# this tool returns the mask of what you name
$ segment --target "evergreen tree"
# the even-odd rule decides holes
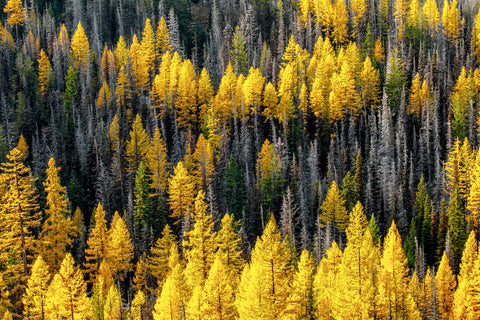
[[[452,260],[453,269],[455,273],[458,273],[460,261],[464,246],[467,238],[465,222],[465,212],[464,205],[460,196],[458,187],[456,187],[452,195],[449,206],[448,213],[448,232],[449,238],[451,242]]]

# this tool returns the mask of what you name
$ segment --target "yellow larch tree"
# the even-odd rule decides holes
[[[301,23],[301,27],[306,27],[310,17],[313,10],[313,1],[311,0],[299,0],[298,3],[298,13]]]
[[[273,115],[285,128],[293,114],[295,109],[294,100],[297,94],[297,88],[298,76],[296,68],[294,63],[288,63],[285,67],[281,69],[278,76],[279,80],[278,89],[278,95],[280,100],[277,106],[276,111]]]
[[[172,268],[171,272],[167,277],[162,287],[161,293],[157,299],[154,306],[153,315],[153,320],[163,320],[180,319],[185,314],[184,310],[186,299],[184,285],[184,279],[183,270],[181,265],[178,261]]]
[[[202,292],[203,290],[203,286],[199,284],[195,286],[195,287],[188,302],[185,307],[185,319],[199,320],[203,319],[203,315],[201,310],[201,306],[203,302],[204,297]]]
[[[394,220],[384,241],[383,253],[381,259],[381,267],[379,277],[379,293],[383,299],[382,303],[384,315],[398,317],[409,317],[413,316],[410,312],[410,306],[413,301],[412,297],[408,293],[408,272],[409,274],[408,261],[402,247],[402,241]]]
[[[164,106],[165,108],[169,101],[169,96],[168,91],[170,80],[170,71],[171,61],[172,57],[168,51],[162,55],[158,74],[154,78],[152,86],[151,95],[154,100],[152,104],[153,108],[159,108],[162,110],[156,115],[160,118],[163,116]]]
[[[473,153],[467,138],[462,142],[457,138],[454,142],[451,150],[448,155],[448,161],[444,163],[445,173],[445,178],[446,190],[448,194],[452,195],[454,190],[458,186],[460,195],[462,199],[466,199],[470,184],[469,177],[470,179],[470,165],[474,162]]]
[[[394,18],[397,28],[397,38],[399,42],[402,42],[404,38],[406,31],[406,19],[408,7],[409,3],[408,0],[395,0],[394,5]]]
[[[264,116],[267,118],[277,113],[278,100],[278,95],[274,85],[270,82],[268,82],[265,87],[263,94],[262,104],[265,108],[263,112]]]
[[[96,272],[98,270],[103,259],[107,257],[107,250],[108,232],[106,224],[105,216],[105,212],[102,205],[99,203],[94,213],[94,225],[91,230],[90,235],[87,241],[88,248],[85,251],[85,261],[84,265],[85,273],[90,276],[89,281],[92,282],[94,281]]]
[[[130,314],[132,318],[132,320],[142,320],[143,318],[143,309],[146,303],[147,302],[145,293],[141,290],[136,292],[130,306]]]
[[[27,282],[26,290],[23,298],[24,310],[24,314],[28,319],[41,320],[45,320],[45,309],[47,297],[48,286],[51,276],[48,265],[43,261],[42,255],[38,255],[36,260],[32,267],[31,274]]]
[[[454,296],[454,292],[457,284],[455,276],[452,272],[450,265],[449,260],[445,252],[444,252],[437,271],[435,277],[435,289],[436,305],[440,314],[443,319],[451,319],[451,314]]]
[[[310,319],[314,317],[314,311],[315,311],[313,298],[313,283],[315,267],[315,263],[309,251],[304,249],[301,254],[297,269],[293,277],[291,292],[288,299],[288,303],[286,312],[287,314],[287,319]]]
[[[286,310],[292,277],[292,271],[290,251],[287,247],[286,242],[281,240],[281,235],[278,229],[273,213],[265,228],[262,236],[257,239],[255,246],[251,254],[251,260],[248,266],[243,270],[236,298],[235,304],[237,308],[240,320],[247,319],[279,319],[286,316]]]
[[[140,94],[143,90],[147,89],[147,87],[149,80],[148,67],[145,62],[143,58],[142,46],[139,42],[136,34],[134,34],[130,48],[129,52],[130,58],[131,73],[133,74],[136,88],[137,94]]]
[[[476,16],[474,22],[473,28],[472,31],[471,40],[472,54],[476,57],[477,61],[477,65],[480,61],[480,11]]]
[[[168,51],[172,51],[172,47],[170,43],[170,34],[165,20],[163,16],[161,16],[158,22],[155,38],[156,40],[155,47],[159,54],[162,55]]]
[[[367,112],[367,108],[369,107],[373,110],[377,109],[380,98],[380,78],[379,71],[373,67],[372,61],[368,55],[364,62],[362,70],[359,78],[361,99],[363,103],[363,112]]]
[[[385,54],[383,46],[380,38],[377,38],[375,43],[374,50],[374,55],[377,62],[382,63],[385,61]]]
[[[160,131],[158,127],[156,127],[147,155],[147,165],[149,170],[151,183],[150,187],[157,192],[154,194],[157,196],[162,194],[167,189],[169,172],[169,164],[167,160],[167,152],[165,143],[161,136]]]
[[[205,191],[208,186],[212,181],[212,177],[214,173],[215,169],[214,156],[214,151],[210,143],[205,139],[203,134],[200,133],[193,156],[197,163],[195,171],[196,180],[198,185],[204,188]]]
[[[146,68],[145,72],[147,73],[147,84],[150,84],[150,75],[152,71],[155,67],[156,60],[155,39],[155,35],[151,23],[151,21],[148,17],[145,22],[145,26],[142,33],[141,48],[141,62],[144,66],[142,67]]]
[[[333,180],[330,186],[326,196],[320,208],[321,212],[319,217],[321,226],[326,227],[334,227],[341,232],[345,232],[348,222],[348,215],[347,211],[345,207],[345,201],[342,197],[335,181]]]
[[[43,224],[39,239],[39,251],[43,256],[45,261],[50,268],[51,273],[57,270],[67,251],[67,248],[72,244],[73,240],[77,235],[79,231],[76,226],[73,225],[68,208],[68,200],[65,196],[65,187],[61,186],[59,174],[60,168],[56,167],[55,160],[50,158],[46,172],[47,178],[43,184],[45,188],[46,195],[46,204],[45,215],[48,217]]]
[[[105,298],[104,310],[103,317],[104,320],[118,320],[122,319],[122,314],[121,310],[122,306],[122,301],[120,293],[117,289],[116,285],[111,285]]]
[[[460,14],[456,4],[458,4],[457,0],[452,0],[450,5],[447,0],[444,0],[441,21],[442,19],[442,24],[444,31],[447,36],[449,41],[454,42],[456,41],[460,34]]]
[[[167,97],[168,103],[173,104],[175,100],[175,95],[177,94],[177,90],[179,82],[178,83],[179,79],[180,69],[182,65],[182,59],[178,52],[176,50],[173,54],[170,64],[169,78],[168,83]]]
[[[115,59],[115,63],[117,70],[121,70],[119,69],[127,64],[128,60],[129,52],[126,46],[125,40],[124,39],[122,35],[121,34],[118,40],[114,51]]]
[[[469,192],[467,196],[466,209],[471,212],[465,217],[469,223],[469,229],[474,231],[478,237],[480,234],[480,149],[475,156],[475,160],[471,166],[472,168],[470,174],[470,181],[471,183]]]
[[[235,294],[238,274],[233,278],[231,270],[232,266],[225,265],[225,261],[218,253],[211,267],[202,292],[202,302],[200,308],[203,320],[215,320],[219,319],[232,320],[237,318],[237,313],[235,305]]]
[[[335,294],[334,313],[339,318],[346,317],[350,314],[356,314],[362,319],[369,319],[377,314],[376,303],[378,299],[378,294],[376,286],[379,269],[379,253],[373,242],[366,218],[363,212],[363,207],[358,201],[349,216],[349,223],[346,230],[347,238],[347,245],[343,254],[338,283],[338,289]]]
[[[127,141],[126,148],[126,152],[125,157],[129,165],[127,170],[132,174],[137,171],[138,167],[141,162],[146,163],[148,162],[147,156],[150,148],[150,138],[143,127],[142,120],[139,114],[137,114],[131,130],[129,134],[130,139]]]
[[[426,0],[424,4],[422,9],[423,15],[424,20],[428,30],[431,32],[429,33],[437,32],[439,26],[440,20],[440,14],[437,5],[437,1],[435,0]]]
[[[195,71],[192,62],[187,59],[182,62],[179,72],[177,91],[175,99],[175,109],[179,128],[183,128],[187,130],[191,130],[198,126],[199,122],[197,108],[197,88],[198,88]]]
[[[367,2],[364,0],[351,0],[350,3],[350,12],[352,17],[353,25],[353,30],[352,35],[351,33],[352,38],[356,38],[358,34],[359,28],[359,26],[365,15],[367,11]]]
[[[411,30],[415,30],[416,29],[420,26],[423,19],[421,15],[422,15],[422,12],[419,0],[411,0],[408,6],[408,9],[406,19],[407,28]]]
[[[216,236],[216,244],[218,248],[217,253],[223,261],[223,265],[229,270],[231,270],[234,274],[239,275],[244,266],[245,262],[242,256],[243,253],[240,244],[241,240],[239,234],[235,230],[237,226],[238,222],[235,222],[233,215],[226,213],[221,221],[221,227]]]
[[[54,277],[49,287],[45,314],[47,319],[80,319],[78,320],[88,319],[88,314],[90,310],[89,300],[86,295],[86,283],[84,282],[82,273],[78,267],[74,266],[74,260],[70,253],[67,253],[61,264],[59,271]]]
[[[71,39],[71,47],[74,58],[75,69],[81,73],[82,75],[86,75],[88,67],[89,60],[90,54],[90,47],[89,42],[84,30],[80,21],[79,21],[76,29]]]
[[[113,101],[113,97],[112,92],[109,85],[108,85],[106,81],[104,81],[99,91],[97,101],[97,108],[102,109],[102,108],[106,109],[111,105]]]
[[[315,74],[315,76],[311,92],[310,93],[310,98],[311,106],[312,110],[317,117],[323,116],[325,119],[329,119],[329,98],[331,86],[332,81],[325,81],[325,79],[332,79],[333,75],[337,68],[337,62],[334,53],[330,52],[319,62]],[[325,42],[328,44],[329,43],[328,38]]]
[[[275,197],[278,197],[279,182],[281,177],[280,173],[281,173],[282,164],[279,157],[275,151],[274,146],[267,138],[263,144],[258,156],[256,168],[258,177],[257,180],[258,186],[262,194],[262,200],[263,204],[268,211]]]
[[[344,43],[347,39],[348,35],[348,27],[347,25],[349,20],[347,8],[344,0],[334,0],[333,5],[333,28],[332,35],[334,44],[340,45]]]
[[[183,162],[179,162],[174,169],[174,174],[169,178],[168,192],[169,196],[168,201],[169,206],[172,213],[171,216],[173,218],[183,219],[188,210],[193,210],[192,205],[194,200],[195,194],[195,184],[192,177],[188,172],[185,167]]]
[[[42,96],[44,96],[46,92],[48,87],[52,80],[52,67],[47,55],[43,49],[40,50],[40,55],[38,59],[38,79],[39,81],[40,89]]]
[[[260,69],[251,67],[249,71],[248,75],[244,82],[242,88],[244,106],[248,109],[244,111],[244,116],[248,116],[252,111],[258,112],[258,108],[261,104],[262,100],[262,94],[265,82],[265,76],[264,78]],[[239,113],[236,117],[240,117]]]
[[[35,179],[30,172],[30,168],[26,167],[23,163],[27,151],[20,145],[21,140],[20,138],[19,145],[11,150],[7,156],[7,162],[0,164],[0,188],[1,192],[0,201],[0,261],[9,261],[2,269],[0,275],[9,280],[9,294],[14,300],[16,295],[20,295],[24,287],[33,258],[34,250],[37,242],[34,236],[34,232],[40,225],[40,213],[37,202],[38,195],[36,194]],[[25,150],[22,152],[18,148]]]
[[[452,313],[454,319],[465,319],[471,302],[470,289],[472,282],[474,265],[478,255],[478,244],[475,236],[475,232],[471,230],[464,249],[460,266],[460,271],[458,277],[458,285],[454,293]]]
[[[356,90],[356,80],[353,72],[352,67],[348,61],[344,61],[341,66],[339,73],[334,73],[331,80],[331,90],[329,96],[329,101],[330,107],[329,114],[329,118],[332,122],[343,119],[347,111],[355,118],[358,116],[358,94]]]
[[[204,123],[207,112],[213,100],[215,93],[214,89],[212,85],[210,77],[207,70],[203,68],[200,74],[198,81],[197,101],[198,105],[198,118],[200,123]]]
[[[213,110],[213,114],[215,119],[219,119],[221,124],[227,124],[232,115],[233,96],[236,89],[237,78],[233,70],[233,66],[229,64],[226,69],[224,75],[221,80],[219,87],[212,106]]]
[[[215,234],[213,230],[213,218],[211,215],[207,215],[207,205],[205,202],[205,194],[201,189],[195,199],[195,209],[193,213],[193,217],[194,223],[193,230],[184,233],[184,239],[182,244],[184,248],[184,255],[187,262],[185,270],[185,275],[188,285],[192,290],[198,285],[203,286],[208,276],[208,271],[209,271],[214,259],[215,241]]]
[[[9,14],[9,16],[7,20],[7,23],[12,27],[17,27],[17,25],[23,25],[26,16],[24,7],[21,0],[8,0],[3,10],[5,13]]]
[[[131,83],[126,70],[125,66],[121,66],[117,76],[117,80],[115,88],[115,100],[118,107],[126,107],[130,104],[132,97],[132,92]]]
[[[471,276],[469,285],[468,290],[468,294],[466,304],[466,315],[465,319],[469,320],[480,319],[480,259],[478,253],[471,271]]]
[[[124,220],[116,211],[113,217],[110,229],[108,232],[107,253],[107,259],[112,268],[112,272],[119,278],[122,280],[128,272],[132,270],[133,249],[134,249],[131,237]]]
[[[333,311],[334,309],[335,293],[337,289],[337,285],[340,274],[340,270],[342,258],[342,252],[335,241],[333,241],[330,248],[325,253],[318,266],[314,281],[314,288],[317,311],[317,319],[321,320],[325,319],[325,320],[333,318],[334,314]]]
[[[162,232],[161,236],[156,242],[154,246],[151,250],[151,255],[148,259],[148,265],[152,276],[156,279],[159,284],[162,284],[166,277],[170,272],[170,267],[168,263],[172,246],[178,251],[176,237],[172,232],[170,227],[167,223]]]

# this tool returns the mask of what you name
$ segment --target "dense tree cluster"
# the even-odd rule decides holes
[[[194,0],[112,1],[56,0],[52,2],[4,0],[0,34],[0,318],[25,317],[37,319],[119,319],[130,315],[133,319],[194,318],[346,318],[353,313],[364,318],[446,318],[479,317],[480,260],[477,256],[477,241],[480,237],[480,68],[480,12],[470,1],[405,0],[229,1]]]

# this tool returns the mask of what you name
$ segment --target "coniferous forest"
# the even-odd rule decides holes
[[[480,319],[480,146],[480,4],[470,0],[112,0],[0,0],[0,151],[0,319],[189,319]]]

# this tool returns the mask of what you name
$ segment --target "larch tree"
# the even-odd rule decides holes
[[[199,106],[198,109],[198,119],[200,123],[204,123],[207,112],[213,100],[215,93],[214,89],[212,85],[210,76],[205,68],[203,68],[199,76],[198,81],[197,102]]]
[[[480,316],[480,259],[478,253],[471,272],[470,284],[468,288],[468,293],[466,311],[466,319],[471,320],[478,319]]]
[[[303,319],[312,319],[315,315],[315,308],[313,286],[315,263],[309,251],[304,249],[300,256],[298,267],[293,277],[291,292],[289,296],[287,310],[288,318]]]
[[[236,230],[238,226],[238,222],[235,221],[233,215],[226,213],[221,221],[221,227],[217,234],[215,240],[218,248],[217,253],[223,261],[223,263],[228,270],[232,270],[234,274],[239,275],[245,263],[242,256],[242,252],[240,244],[241,240],[239,235]]]
[[[471,39],[472,53],[476,58],[477,60],[477,65],[480,61],[480,13],[477,13],[477,14],[474,21],[474,25],[472,31]]]
[[[94,225],[91,230],[90,235],[87,241],[88,247],[85,251],[85,261],[84,266],[85,272],[89,277],[89,281],[92,282],[94,281],[96,272],[98,270],[103,259],[107,257],[107,250],[108,232],[106,224],[105,216],[105,212],[102,205],[99,203],[94,213]]]
[[[478,255],[478,244],[473,231],[471,231],[467,240],[463,253],[458,276],[458,285],[454,293],[452,313],[453,318],[458,319],[462,319],[466,318],[470,303],[471,303],[470,288],[472,284],[474,265]]]
[[[30,278],[28,279],[25,293],[23,297],[24,311],[24,316],[30,319],[41,320],[46,320],[45,310],[47,297],[48,286],[51,276],[48,265],[43,261],[42,255],[38,255],[36,260],[32,267]]]
[[[46,310],[46,319],[87,319],[90,307],[88,299],[86,295],[86,284],[83,279],[83,275],[79,268],[74,265],[73,257],[68,253],[67,253],[61,264],[59,271],[54,277],[50,285],[48,292],[48,296]]]
[[[355,38],[357,37],[360,26],[363,21],[365,16],[366,16],[367,10],[367,1],[363,0],[352,0],[354,1],[350,1],[350,13],[352,17],[353,25],[353,30],[351,35],[354,39]]]
[[[113,217],[110,229],[108,232],[107,253],[107,258],[112,268],[112,271],[121,281],[128,272],[132,270],[133,249],[134,249],[130,235],[124,220],[116,211]]]
[[[210,184],[211,184],[213,175],[215,170],[215,161],[214,152],[212,147],[208,140],[206,140],[203,134],[200,134],[198,138],[195,150],[193,156],[196,161],[196,169],[194,170],[198,186],[203,188],[205,191]]]
[[[156,60],[155,39],[155,35],[151,23],[151,21],[148,17],[145,22],[145,26],[142,34],[141,47],[142,63],[146,69],[148,77],[147,83],[150,84],[150,75],[155,66]]]
[[[374,68],[371,60],[368,55],[365,59],[362,70],[360,76],[361,99],[363,103],[363,112],[367,112],[367,107],[369,107],[373,110],[377,109],[380,98],[380,78],[379,71]]]
[[[172,46],[170,43],[170,39],[169,30],[167,26],[166,22],[163,16],[161,16],[158,22],[155,38],[156,39],[155,46],[155,47],[159,54],[161,56],[168,51],[172,51]]]
[[[191,130],[198,126],[199,122],[197,110],[198,105],[197,102],[197,92],[198,86],[195,71],[192,62],[187,59],[182,62],[179,72],[177,92],[175,99],[175,106],[178,124],[179,128],[184,128],[187,130]]]
[[[231,269],[234,265],[226,265],[224,260],[218,253],[209,271],[208,277],[205,282],[202,292],[202,301],[200,307],[202,319],[210,320],[225,319],[225,320],[232,319],[230,320],[236,319],[237,315],[235,304],[235,296],[238,273],[236,277],[232,276]]]
[[[152,276],[156,279],[159,284],[162,284],[167,276],[171,271],[170,267],[168,263],[170,255],[170,251],[173,245],[177,249],[177,243],[176,238],[171,229],[168,223],[164,228],[161,236],[156,242],[154,246],[151,250],[151,255],[148,259],[148,265]]]
[[[221,124],[227,124],[232,116],[232,112],[233,98],[236,87],[237,80],[237,76],[235,75],[233,66],[229,63],[221,80],[216,94],[212,105],[213,113],[214,118],[219,120]]]
[[[38,59],[38,79],[42,96],[45,96],[45,94],[52,81],[53,77],[52,70],[52,66],[49,60],[47,55],[43,49],[40,50],[40,55]]]
[[[26,151],[22,152],[17,148],[13,148],[7,156],[7,162],[0,164],[0,187],[1,193],[0,200],[0,259],[3,261],[10,261],[2,268],[1,275],[5,278],[10,279],[12,285],[9,289],[9,296],[14,297],[21,294],[33,260],[32,256],[37,242],[34,236],[34,233],[40,225],[40,213],[37,202],[38,195],[36,193],[35,184],[35,180],[30,173],[30,168],[26,167],[23,163]]]
[[[407,13],[408,5],[409,4],[407,0],[395,0],[394,3],[394,18],[397,28],[397,38],[399,42],[402,42],[404,38],[406,31],[406,17]]]
[[[23,5],[21,0],[8,0],[3,10],[5,13],[9,14],[9,16],[7,20],[7,23],[12,27],[17,27],[18,25],[22,25],[25,21],[25,9]]]
[[[89,61],[90,57],[90,47],[88,39],[86,35],[83,27],[80,21],[79,21],[76,29],[71,39],[71,47],[74,58],[75,69],[81,73],[82,75],[86,75]]]
[[[428,30],[432,33],[437,32],[439,26],[440,20],[440,14],[438,9],[437,2],[436,0],[426,0],[422,8],[424,20]]]
[[[215,234],[213,230],[214,221],[212,215],[207,215],[207,205],[205,202],[205,194],[201,189],[195,199],[195,208],[193,216],[194,223],[193,230],[184,233],[184,239],[182,244],[185,251],[184,255],[187,262],[185,270],[185,275],[188,285],[192,290],[198,285],[203,286],[208,276],[208,271],[209,271],[214,259],[215,241]]]
[[[122,319],[122,301],[120,293],[115,285],[111,285],[109,289],[105,298],[104,310],[103,319],[106,320],[118,320]]]
[[[471,213],[466,216],[468,221],[470,230],[474,230],[477,236],[480,236],[480,151],[477,151],[474,163],[471,165],[472,169],[470,175],[470,180],[471,184],[470,187],[470,191],[467,196],[466,209]]]
[[[135,293],[135,294],[130,307],[130,313],[132,320],[142,320],[144,317],[144,307],[146,303],[147,302],[145,293],[141,290],[140,290]]]
[[[56,167],[55,160],[50,158],[46,172],[47,176],[46,180],[43,184],[45,188],[46,195],[46,205],[45,214],[48,217],[43,224],[39,239],[39,251],[43,256],[45,261],[52,272],[57,270],[67,251],[67,248],[70,246],[80,230],[75,227],[70,217],[70,212],[68,209],[68,200],[65,195],[65,187],[61,186],[59,174],[60,168]]]
[[[244,268],[236,297],[236,305],[239,315],[239,319],[277,319],[286,316],[286,307],[288,304],[288,297],[290,293],[290,285],[293,273],[292,271],[290,251],[287,247],[286,242],[281,240],[281,235],[278,229],[274,216],[272,214],[270,219],[264,230],[263,235],[257,239],[256,243],[251,255],[251,260],[248,266]]]
[[[378,299],[377,284],[377,275],[379,271],[379,253],[373,242],[366,218],[363,212],[363,207],[358,201],[350,214],[350,221],[346,230],[347,238],[347,245],[343,254],[338,284],[339,288],[336,293],[335,297],[334,312],[338,317],[345,317],[349,314],[357,314],[363,319],[367,319],[377,315],[376,305]]]
[[[320,219],[321,226],[326,227],[334,227],[341,232],[345,232],[348,222],[348,215],[347,211],[345,207],[345,200],[341,197],[340,192],[335,181],[332,181],[326,196],[320,208],[321,212],[319,217]]]
[[[153,320],[163,320],[180,319],[185,313],[185,305],[186,295],[184,285],[184,276],[182,267],[179,262],[172,266],[172,271],[167,277],[162,287],[161,293],[157,299],[154,306],[153,315]]]
[[[130,173],[136,172],[141,162],[147,163],[147,155],[150,148],[150,138],[144,128],[142,122],[142,120],[139,114],[137,114],[131,130],[129,134],[129,139],[127,142],[125,156],[127,161],[129,165],[128,169]]]
[[[144,60],[141,43],[139,43],[138,38],[136,34],[134,34],[130,48],[129,52],[130,54],[130,60],[131,72],[133,76],[137,94],[141,94],[147,87],[149,80],[148,68]]]
[[[333,311],[334,309],[336,286],[340,276],[340,272],[342,257],[343,256],[342,252],[335,241],[333,241],[330,248],[327,249],[317,268],[314,281],[314,288],[317,311],[317,319],[331,319],[334,315]]]
[[[449,206],[448,211],[448,233],[451,245],[451,253],[453,269],[455,273],[458,273],[459,264],[467,237],[467,233],[465,219],[465,210],[463,202],[459,194],[459,189],[460,188],[456,187],[452,195]]]
[[[452,272],[449,260],[445,252],[444,252],[437,271],[435,275],[435,291],[436,305],[440,314],[442,318],[447,319],[451,318],[451,314],[455,290],[457,282],[455,276]]]
[[[458,1],[456,0],[452,0],[450,5],[447,0],[444,0],[442,14],[441,19],[444,32],[447,36],[448,40],[454,43],[460,35],[460,15],[459,11],[457,7]]]
[[[382,304],[383,308],[383,312],[386,316],[395,317],[407,317],[411,316],[409,308],[411,297],[407,292],[408,278],[409,269],[407,260],[402,247],[402,241],[394,220],[392,224],[384,241],[383,252],[381,259],[381,268],[379,278],[379,293],[383,299]]]
[[[169,178],[168,192],[169,196],[168,201],[169,206],[170,204],[171,216],[172,218],[176,218],[182,220],[189,210],[193,209],[192,205],[194,200],[195,194],[195,184],[191,176],[186,169],[183,162],[179,162],[174,169],[174,174]]]

